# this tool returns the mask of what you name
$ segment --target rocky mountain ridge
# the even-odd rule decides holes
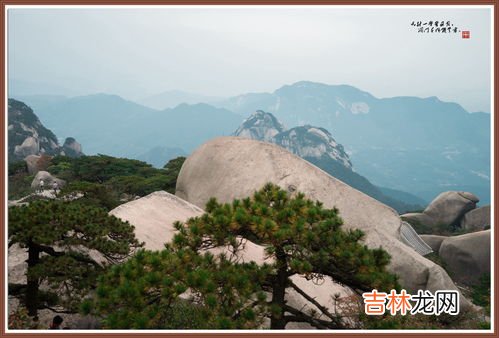
[[[173,156],[180,154],[187,154],[204,142],[214,137],[228,135],[239,126],[243,118],[235,113],[203,103],[195,104],[181,104],[173,108],[158,110],[147,107],[122,98],[116,95],[102,94],[91,95],[66,98],[59,98],[27,97],[25,102],[33,107],[42,122],[57,135],[70,135],[76,138],[85,146],[86,154],[93,155],[99,153],[117,157],[123,157],[144,160],[159,167],[164,165],[170,158],[163,156],[169,153]],[[164,151],[165,147],[176,151]]]
[[[405,203],[382,193],[379,188],[370,183],[369,180],[355,172],[349,156],[345,151],[343,145],[339,144],[326,129],[309,125],[296,127],[288,129],[273,115],[261,110],[257,110],[243,122],[241,126],[234,132],[234,136],[242,137],[276,144],[286,149],[292,153],[317,166],[331,175],[374,198],[392,207],[400,212],[418,209],[424,202],[417,205]]]
[[[326,156],[338,162],[348,169],[352,169],[352,164],[342,145],[336,142],[332,136],[326,129],[307,125],[292,128],[288,130],[284,126],[274,115],[261,110],[257,110],[243,122],[241,126],[235,131],[233,135],[277,144],[291,152],[303,158],[307,157],[312,158],[320,159]]]
[[[31,155],[65,155],[71,157],[78,157],[83,154],[81,145],[75,139],[71,137],[66,138],[64,144],[60,146],[57,138],[52,131],[46,128],[35,114],[31,108],[24,103],[13,99],[8,99],[8,153],[9,161],[17,161],[22,160]]]
[[[429,202],[436,195],[448,189],[474,191],[484,203],[490,203],[490,113],[470,113],[457,103],[443,101],[434,96],[425,98],[406,96],[386,98],[378,98],[365,91],[346,85],[331,85],[306,81],[301,81],[293,84],[283,86],[272,92],[264,93],[249,93],[240,95],[216,104],[243,116],[252,111],[259,109],[269,112],[285,124],[291,126],[308,124],[322,127],[330,131],[338,142],[344,145],[355,165],[356,171],[368,177],[375,185],[405,191],[409,191]]]

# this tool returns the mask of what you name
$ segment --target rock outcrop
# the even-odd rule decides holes
[[[164,248],[164,244],[172,240],[175,232],[173,225],[174,221],[184,221],[189,218],[201,215],[203,210],[192,204],[176,196],[163,191],[158,191],[136,200],[121,205],[111,211],[110,214],[129,222],[135,226],[135,234],[138,240],[145,243],[145,248],[152,250],[160,250]]]
[[[433,219],[429,216],[424,213],[407,213],[400,216],[405,220],[414,226],[415,225],[423,224],[424,225],[434,226],[435,225]]]
[[[33,112],[31,108],[26,105],[22,102],[12,99],[8,99],[8,147],[9,161],[23,160],[27,156],[45,154],[52,155],[57,153],[59,148],[56,137],[51,131],[44,127],[38,118]]]
[[[309,125],[296,127],[286,130],[283,124],[271,114],[258,110],[247,119],[243,123],[234,133],[234,136],[242,137],[276,144],[301,157],[307,159],[312,159],[322,160],[326,157],[336,162],[347,169],[352,170],[352,164],[342,145],[336,142],[330,133],[323,128],[315,127]]]
[[[265,112],[261,110],[257,110],[257,111],[244,121],[240,127],[234,132],[234,136],[236,136],[269,142],[273,142],[276,135],[280,133],[285,131],[284,125],[271,114]]]
[[[392,257],[389,270],[399,276],[402,286],[411,292],[421,289],[433,291],[445,289],[457,290],[452,280],[441,267],[419,255],[410,247],[400,241],[401,219],[394,210],[329,175],[323,171],[280,147],[267,143],[235,137],[222,137],[210,141],[199,147],[185,162],[177,179],[176,195],[200,207],[204,207],[210,197],[215,197],[222,202],[229,202],[234,199],[248,197],[269,181],[290,192],[301,191],[309,198],[320,201],[328,208],[337,207],[344,222],[344,227],[361,229],[366,233],[365,244],[372,248],[383,247]],[[471,303],[461,296],[461,309],[467,308]]]
[[[433,235],[421,235],[420,237],[429,245],[434,252],[438,254],[440,248],[443,241],[448,238],[447,236]]]
[[[400,217],[415,226],[420,225],[426,228],[427,234],[436,234],[431,230],[435,228],[437,233],[439,227],[446,227],[449,229],[455,229],[460,228],[468,230],[471,229],[483,230],[488,222],[490,226],[490,208],[483,208],[475,209],[479,200],[475,195],[469,192],[459,191],[448,191],[440,194],[432,201],[422,213],[412,213],[404,214]]]
[[[82,148],[81,144],[76,141],[73,137],[67,137],[65,141],[59,154],[70,157],[75,158],[81,157],[83,155]]]
[[[457,236],[452,236],[443,240],[440,247],[439,254],[447,269],[454,280],[464,284],[472,285],[477,283],[482,275],[491,272],[491,230],[486,230]]]
[[[481,207],[470,211],[465,214],[460,223],[460,228],[467,230],[483,230],[491,225],[491,209],[490,205],[486,205],[488,206]]]
[[[234,132],[234,136],[242,137],[276,144],[322,169],[332,176],[401,212],[408,210],[415,210],[421,208],[419,205],[412,205],[386,195],[377,187],[372,184],[369,180],[354,171],[352,163],[342,144],[338,143],[333,137],[329,131],[323,128],[309,125],[295,127],[290,129],[285,129],[284,125],[275,117],[270,113],[258,110],[245,120],[239,128]]]
[[[432,201],[424,211],[424,213],[431,218],[434,224],[456,225],[462,216],[467,212],[475,208],[479,200],[476,196],[469,192],[457,191],[448,191],[440,194]]]
[[[58,189],[62,188],[65,184],[66,182],[63,180],[55,177],[50,174],[49,172],[45,171],[39,171],[35,176],[31,184],[31,188],[34,189],[42,188],[47,189],[52,189],[54,182],[58,184],[57,185]],[[43,181],[43,187],[41,187],[41,181]]]
[[[12,99],[8,99],[8,154],[10,162],[24,160],[29,160],[33,163],[33,156],[47,155],[51,156],[58,155],[63,155],[71,157],[78,157],[83,155],[81,146],[74,138],[68,137],[63,146],[60,146],[56,137],[53,133],[42,124],[31,108],[22,102]]]

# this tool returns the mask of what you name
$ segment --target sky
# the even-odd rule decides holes
[[[487,8],[433,8],[339,7],[335,6],[309,7],[254,7],[190,7],[135,8],[8,8],[8,77],[31,94],[85,95],[104,92],[135,100],[166,91],[179,90],[211,96],[228,97],[250,92],[272,92],[282,86],[303,80],[334,84],[349,84],[380,98],[399,96],[437,97],[444,101],[457,102],[470,112],[481,111],[490,112],[491,36],[491,10]],[[460,33],[418,33],[412,21],[437,21],[450,21],[457,29],[470,31],[470,39],[463,39]]]

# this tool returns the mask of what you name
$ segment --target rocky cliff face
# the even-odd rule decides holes
[[[245,120],[241,126],[232,134],[235,136],[273,143],[278,145],[286,149],[290,152],[304,159],[351,186],[380,201],[392,207],[400,212],[417,209],[417,206],[405,203],[385,195],[380,190],[380,189],[372,184],[364,177],[355,172],[351,161],[343,146],[336,141],[326,129],[309,125],[296,127],[286,130],[283,124],[275,117],[271,114],[258,110]]]
[[[61,150],[61,154],[70,157],[80,157],[83,155],[82,148],[81,144],[77,142],[74,138],[71,137],[67,137],[63,145]]]
[[[305,81],[284,86],[270,93],[250,93],[234,97],[217,104],[243,116],[258,109],[269,112],[288,126],[304,125],[308,124],[325,128],[341,143],[345,146],[358,172],[362,172],[378,185],[412,193],[429,202],[435,196],[451,187],[456,190],[472,191],[486,204],[490,203],[490,176],[491,113],[469,113],[457,103],[444,102],[435,97],[422,98],[409,96],[386,98],[377,98],[367,92],[345,85],[329,85]]]
[[[327,158],[337,162],[346,168],[352,170],[352,164],[342,145],[336,142],[330,133],[326,130],[322,128],[314,127],[308,125],[293,128],[287,131],[280,133],[274,137],[275,143],[280,145],[289,151],[303,158],[312,158],[320,160]]]
[[[257,110],[257,111],[244,121],[240,127],[234,132],[234,135],[247,138],[252,139],[270,142],[275,142],[274,138],[276,135],[285,131],[284,125],[279,121],[271,114],[265,112],[261,110]]]
[[[43,126],[37,116],[33,113],[32,109],[23,103],[13,99],[8,99],[8,148],[9,160],[21,160],[30,155],[35,155],[44,154],[53,155],[58,152],[59,148],[56,136],[49,130]]]
[[[247,119],[243,123],[233,134],[236,136],[274,143],[303,158],[308,158],[323,159],[326,157],[338,162],[346,168],[352,169],[352,164],[342,145],[336,142],[330,133],[326,129],[310,126],[300,126],[286,130],[283,124],[271,114],[258,110]]]
[[[82,155],[81,145],[73,138],[67,138],[62,148],[58,143],[56,136],[42,124],[31,108],[22,102],[14,99],[8,99],[8,151],[9,161],[17,161],[22,160],[31,155],[63,155],[73,157],[78,157]]]

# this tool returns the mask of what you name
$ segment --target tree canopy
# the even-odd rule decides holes
[[[38,308],[45,306],[39,300],[39,288],[41,283],[45,281],[58,296],[61,305],[67,309],[74,310],[83,296],[87,294],[89,289],[95,287],[97,276],[105,271],[106,266],[112,263],[118,263],[129,257],[141,245],[135,237],[133,226],[110,215],[103,209],[79,203],[55,201],[37,201],[26,205],[9,208],[9,246],[17,243],[28,251],[28,263],[25,302],[30,316],[36,316]]]
[[[288,322],[304,322],[318,328],[341,328],[347,325],[338,314],[333,313],[293,283],[289,277],[300,275],[312,281],[329,278],[360,292],[374,289],[383,290],[399,288],[396,276],[385,271],[391,257],[382,248],[370,249],[362,243],[363,233],[358,230],[344,230],[337,209],[325,209],[321,203],[308,200],[301,192],[289,197],[287,192],[272,184],[267,184],[263,189],[255,193],[252,197],[226,204],[220,204],[214,199],[210,200],[203,215],[175,225],[178,231],[173,240],[162,252],[141,252],[122,265],[113,267],[111,271],[100,279],[93,310],[102,316],[108,328],[163,328],[169,326],[168,315],[179,300],[181,296],[190,300],[200,316],[205,319],[205,328],[246,328],[257,327],[266,318],[270,319],[270,328],[283,330]],[[254,262],[242,263],[240,259],[248,239],[264,247],[268,258],[264,264],[258,265]],[[292,288],[318,309],[318,313],[311,313],[289,305],[285,299],[286,288]]]
[[[81,202],[110,210],[121,204],[130,200],[137,196],[143,196],[162,189],[173,194],[175,190],[177,177],[186,157],[178,157],[171,160],[161,169],[155,168],[149,164],[141,161],[123,158],[117,158],[105,155],[96,155],[94,156],[82,156],[78,158],[73,158],[65,156],[44,156],[38,161],[37,166],[39,170],[46,170],[58,178],[65,180],[67,184],[62,189],[61,196],[70,195],[77,193],[82,193]],[[9,163],[9,199],[20,199],[33,192],[31,186],[34,175],[29,175],[25,161]]]

